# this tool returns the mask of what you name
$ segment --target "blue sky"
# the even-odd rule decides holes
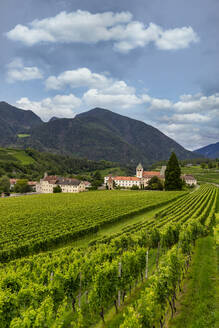
[[[219,141],[219,39],[218,35],[219,25],[219,2],[215,0],[153,0],[122,0],[118,1],[94,0],[8,0],[0,2],[0,27],[1,57],[0,76],[1,80],[0,99],[23,109],[31,109],[45,121],[49,120],[52,116],[65,117],[73,117],[78,113],[97,107],[102,107],[133,118],[141,120],[156,127],[188,149],[195,149]]]

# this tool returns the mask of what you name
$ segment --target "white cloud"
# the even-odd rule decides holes
[[[42,42],[52,43],[56,42],[69,43],[77,42],[86,43],[97,43],[101,41],[113,41],[114,49],[125,54],[136,47],[143,47],[153,41],[158,49],[165,50],[180,49],[187,48],[192,42],[198,42],[199,38],[191,26],[176,28],[165,30],[161,27],[153,23],[146,26],[141,22],[132,20],[132,14],[128,12],[115,13],[111,12],[98,13],[94,14],[87,11],[78,10],[70,13],[62,12],[56,16],[47,18],[40,20],[34,20],[27,26],[19,24],[6,34],[8,38],[14,41],[19,41],[29,46]]]
[[[123,91],[115,93],[109,92],[108,94],[107,90],[105,90],[89,89],[83,96],[83,100],[87,106],[97,107],[101,107],[119,110],[120,109],[125,109],[133,107],[137,105],[142,104],[143,100],[131,92],[131,94],[123,93]]]
[[[43,74],[42,73],[37,67],[33,66],[29,67],[25,67],[22,60],[20,58],[16,58],[9,64],[8,65],[7,77],[6,77],[8,82],[11,83],[13,83],[17,81],[26,81],[38,79],[42,79],[43,78]]]
[[[45,121],[49,120],[51,117],[56,116],[62,118],[73,118],[75,115],[75,113],[81,105],[81,100],[72,94],[68,94],[70,95],[56,95],[55,97],[51,98],[46,98],[40,101],[32,101],[25,97],[24,97],[17,101],[15,105],[20,108],[27,110],[31,110],[37,114],[39,116]]]
[[[202,115],[197,113],[191,113],[187,114],[175,114],[172,116],[172,120],[176,122],[180,122],[193,124],[196,123],[207,122],[211,120],[211,118],[207,116]]]
[[[201,94],[189,95],[182,95],[179,101],[173,102],[166,99],[161,99],[153,98],[147,95],[143,97],[147,105],[147,110],[149,110],[150,114],[151,123],[173,139],[176,140],[185,147],[189,149],[196,149],[208,144],[216,142],[219,140],[219,95],[217,93],[209,96],[205,96]]]
[[[180,101],[175,103],[174,106],[175,109],[180,112],[184,112],[191,113],[195,111],[198,112],[205,112],[207,108],[208,112],[210,110],[218,109],[219,105],[219,94],[217,93],[210,96],[204,96],[201,94],[193,95],[195,96],[189,95],[185,95],[180,98]]]
[[[108,107],[112,109],[125,108],[129,108],[136,105],[143,103],[143,100],[141,96],[136,95],[136,91],[134,87],[128,86],[125,81],[119,80],[114,79],[103,74],[99,74],[91,72],[88,68],[79,68],[79,69],[70,71],[66,71],[62,73],[58,76],[50,76],[46,81],[46,85],[47,89],[52,89],[57,90],[65,88],[67,85],[71,88],[86,87],[88,90],[84,94],[82,100],[87,106],[91,106]]]
[[[45,82],[47,89],[52,89],[57,90],[62,89],[66,86],[70,86],[72,88],[82,87],[99,88],[104,88],[102,87],[107,86],[111,83],[111,79],[110,79],[106,77],[102,74],[93,73],[87,68],[78,68],[80,69],[66,71],[62,73],[58,76],[50,76]]]
[[[190,43],[199,41],[199,39],[197,35],[193,30],[191,26],[187,27],[177,28],[170,30],[162,31],[161,33],[161,37],[156,40],[156,44],[159,49],[166,50],[172,50],[183,49],[188,47]]]

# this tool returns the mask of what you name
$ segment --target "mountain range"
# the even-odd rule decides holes
[[[197,153],[201,155],[202,156],[203,156],[214,159],[217,158],[219,158],[219,142],[212,144],[209,145],[196,150],[194,151]]]
[[[0,102],[0,146],[6,147],[31,148],[41,151],[45,151],[76,156],[93,160],[106,160],[123,163],[136,163],[140,161],[145,164],[149,164],[158,161],[168,159],[173,150],[180,159],[190,159],[200,157],[198,154],[188,151],[172,139],[168,137],[157,129],[140,121],[123,116],[102,108],[95,108],[89,111],[80,114],[71,119],[53,117],[49,122],[45,123],[35,114],[31,111],[23,110],[10,105],[5,102]]]

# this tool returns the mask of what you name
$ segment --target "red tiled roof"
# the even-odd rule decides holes
[[[134,177],[127,177],[121,176],[117,176],[112,179],[117,180],[132,181],[140,181],[140,178]]]
[[[10,179],[10,184],[16,184],[19,179]],[[28,181],[28,183],[27,181],[28,185],[35,185],[38,183],[35,181]]]
[[[56,176],[46,176],[46,178],[45,176],[43,180],[46,181],[50,182],[51,180],[54,181],[58,180],[58,177]]]
[[[144,171],[143,173],[143,177],[148,177],[159,176],[157,177],[161,176],[160,173],[161,172],[156,171]]]
[[[10,184],[15,184],[16,183],[18,179],[10,179]]]
[[[186,179],[193,180],[197,180],[193,177],[195,176],[189,175],[183,175],[182,178],[184,178],[186,181]]]
[[[32,186],[37,184],[37,182],[35,181],[28,181],[28,185]]]
[[[90,186],[92,184],[88,181],[82,181],[85,185],[86,186]]]

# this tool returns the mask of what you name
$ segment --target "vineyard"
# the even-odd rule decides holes
[[[88,233],[96,232],[99,228],[105,224],[114,222],[133,214],[148,210],[167,203],[175,198],[183,196],[183,192],[171,192],[165,193],[161,192],[141,193],[127,191],[123,192],[114,191],[109,193],[105,192],[98,192],[74,194],[44,195],[36,195],[33,197],[21,197],[14,199],[1,199],[0,216],[0,260],[5,261],[39,251],[48,249],[55,245],[61,244],[67,241],[73,240]]]
[[[218,196],[218,188],[210,185],[202,185],[198,190],[190,194],[158,192],[151,193],[139,192],[106,192],[77,195],[61,195],[61,207],[57,202],[56,195],[32,198],[31,202],[25,198],[14,199],[13,210],[10,211],[10,199],[0,203],[2,260],[9,259],[24,245],[32,248],[40,241],[57,241],[57,237],[67,238],[77,232],[83,231],[85,224],[87,229],[95,228],[104,223],[118,220],[125,216],[158,206],[156,214],[153,218],[131,225],[107,238],[98,239],[85,249],[75,248],[70,246],[56,250],[34,255],[0,264],[0,328],[37,327],[68,327],[75,328],[100,327],[99,321],[106,322],[108,313],[113,310],[116,314],[138,287],[141,291],[136,301],[127,307],[125,314],[114,327],[122,328],[163,327],[169,310],[172,317],[176,310],[176,296],[182,285],[192,258],[193,247],[197,238],[210,234],[215,223],[215,213]],[[167,204],[159,210],[159,204]],[[16,207],[16,217],[12,215]],[[80,202],[80,209],[76,208]],[[86,214],[82,210],[87,209]]]

